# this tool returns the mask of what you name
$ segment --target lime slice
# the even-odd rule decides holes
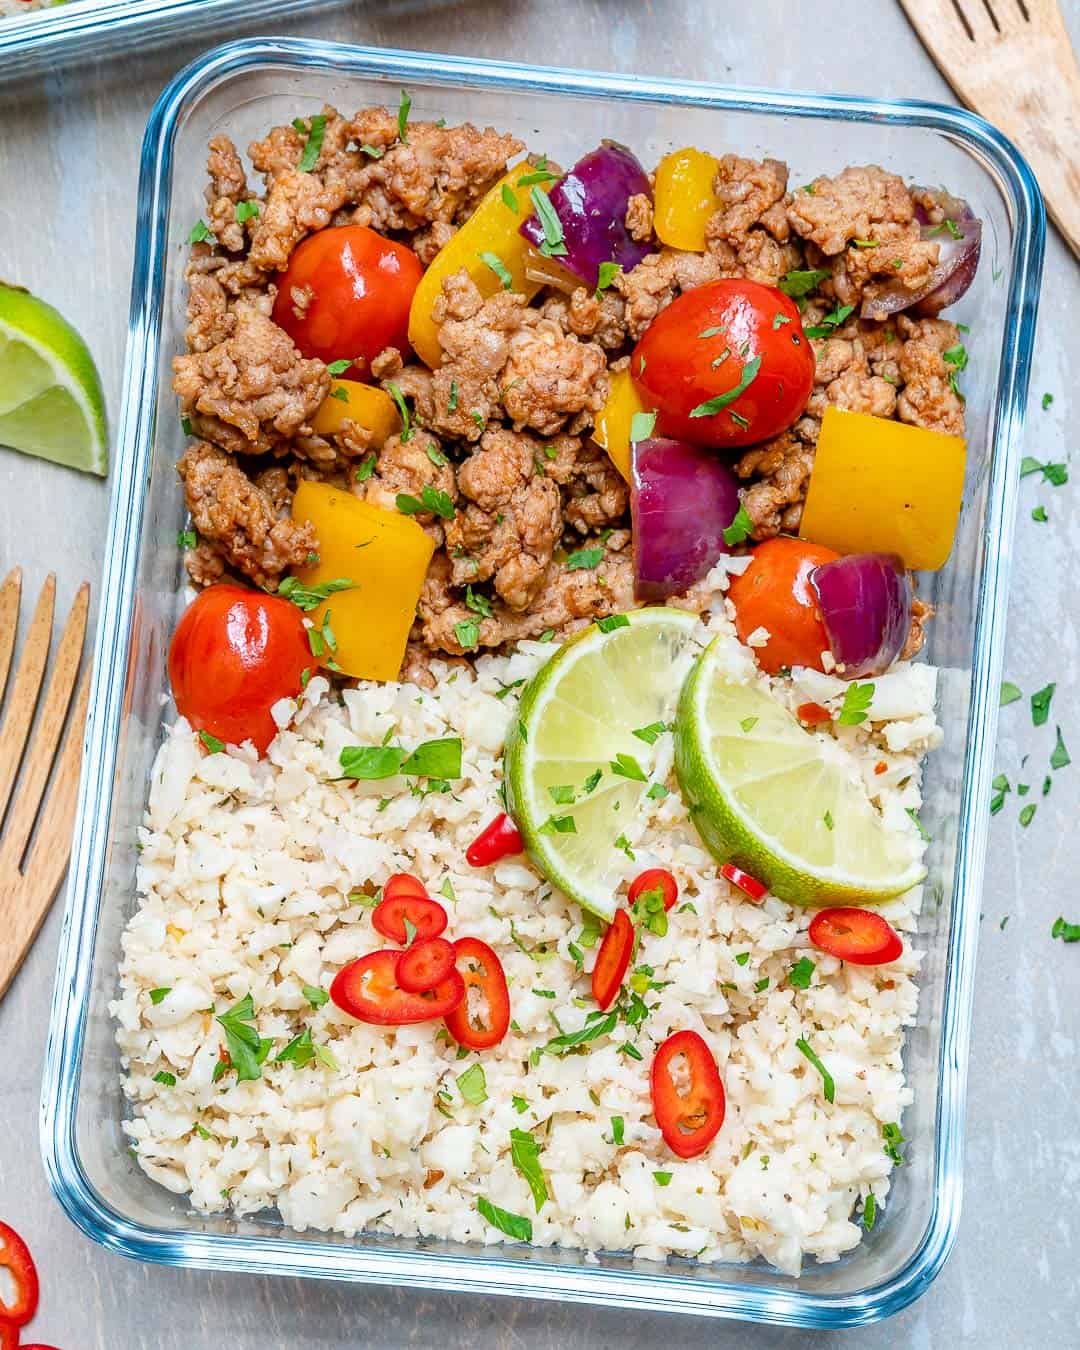
[[[615,910],[615,892],[627,873],[628,854],[643,829],[640,809],[659,758],[671,756],[665,730],[670,725],[682,683],[700,647],[693,636],[697,617],[675,609],[648,608],[602,622],[608,631],[595,624],[565,644],[523,691],[518,717],[507,740],[505,772],[510,808],[534,863],[552,883],[583,906],[609,921]]]
[[[925,876],[914,835],[888,827],[872,804],[850,753],[830,737],[805,731],[794,717],[756,683],[748,683],[740,665],[732,661],[732,638],[721,636],[711,644],[685,684],[677,713],[675,737],[676,770],[690,813],[705,843],[717,858],[746,870],[788,903],[807,905],[878,903],[907,891]]]
[[[20,289],[0,284],[0,444],[83,471],[106,475],[108,467],[104,399],[97,369],[83,339],[53,307]]]

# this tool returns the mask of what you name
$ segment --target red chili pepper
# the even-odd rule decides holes
[[[665,911],[669,911],[676,903],[678,896],[678,885],[673,875],[665,869],[648,869],[637,876],[631,883],[628,889],[628,905],[632,907],[643,893],[660,889],[663,897]]]
[[[0,1350],[19,1350],[19,1329],[11,1323],[0,1322]]]
[[[524,851],[524,843],[520,833],[507,813],[501,813],[490,822],[468,848],[466,852],[466,861],[473,867],[481,867],[489,865],[504,857],[519,854]]]
[[[743,891],[754,902],[760,901],[768,892],[768,888],[753,877],[732,864],[726,863],[721,866],[720,871],[722,876],[731,884]]]
[[[502,1040],[508,1028],[510,1019],[510,1001],[504,971],[497,955],[487,944],[475,938],[467,937],[455,942],[457,969],[464,981],[466,996],[445,1019],[447,1028],[458,1043],[470,1049],[478,1050],[490,1048]],[[479,989],[484,1004],[483,1025],[476,1025],[471,1019],[469,1003],[468,990]]]
[[[592,990],[593,996],[600,1008],[606,1010],[615,998],[621,986],[632,955],[635,937],[634,927],[625,910],[620,908],[616,912],[613,922],[609,926],[600,947],[592,974]]]
[[[875,765],[874,770],[875,775],[881,775],[887,772],[888,767],[887,762],[882,760],[877,762]]]
[[[895,961],[903,952],[902,940],[888,922],[879,914],[858,907],[839,907],[819,911],[809,925],[809,939],[818,948],[846,962],[862,965],[878,965]]]
[[[796,711],[796,716],[802,722],[810,726],[832,721],[832,716],[829,710],[821,704],[814,702],[808,702],[799,706]]]
[[[382,899],[394,899],[404,895],[415,896],[426,898],[428,894],[427,888],[420,880],[411,874],[399,873],[391,876],[384,885],[382,891]]]
[[[457,969],[451,970],[447,978],[427,993],[412,993],[400,988],[396,978],[397,965],[403,953],[388,949],[371,953],[344,967],[331,984],[330,995],[335,1005],[358,1020],[375,1025],[398,1025],[421,1022],[444,1016],[456,1009],[465,999],[465,984]]]
[[[702,1037],[694,1031],[685,1030],[673,1034],[657,1050],[651,1069],[651,1092],[654,1115],[666,1143],[681,1158],[695,1157],[706,1149],[721,1128],[725,1114],[725,1093],[714,1057]],[[679,1090],[672,1073],[672,1064],[679,1058],[683,1058],[690,1081],[685,1091]]]
[[[20,1236],[7,1224],[0,1222],[0,1267],[5,1267],[9,1270],[14,1286],[14,1302],[8,1303],[0,1293],[0,1322],[20,1328],[30,1321],[36,1312],[39,1296],[39,1286],[37,1272],[28,1248]]]
[[[393,941],[406,945],[409,939],[406,921],[413,926],[415,940],[425,940],[437,937],[446,929],[448,921],[447,914],[442,905],[426,896],[400,893],[394,897],[382,899],[372,913],[372,924],[376,931]]]
[[[440,937],[417,941],[400,955],[396,973],[396,980],[401,989],[411,993],[423,993],[433,989],[446,979],[455,966],[455,950],[452,943]]]

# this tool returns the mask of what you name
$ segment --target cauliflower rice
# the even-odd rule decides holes
[[[912,1099],[901,1064],[905,1029],[916,1019],[918,954],[909,944],[889,968],[848,966],[808,944],[809,913],[770,897],[755,905],[723,881],[674,790],[630,834],[627,880],[648,866],[669,867],[681,891],[664,938],[645,933],[636,961],[642,1013],[568,1055],[533,1052],[586,1022],[596,928],[522,858],[475,871],[463,859],[468,845],[499,809],[502,743],[520,691],[496,698],[505,686],[533,675],[554,646],[525,642],[509,657],[480,657],[474,671],[435,664],[437,691],[368,682],[336,694],[322,677],[274,711],[282,730],[262,761],[248,748],[207,755],[183,718],[168,728],[154,768],[138,871],[138,906],[124,933],[119,997],[112,1005],[133,1117],[124,1125],[144,1173],[203,1212],[253,1213],[275,1208],[292,1228],[430,1236],[484,1244],[506,1240],[477,1213],[478,1198],[532,1220],[534,1244],[724,1261],[765,1260],[796,1275],[806,1254],[830,1262],[861,1240],[860,1205],[872,1191],[879,1210],[891,1183],[881,1134]],[[331,1002],[313,1008],[303,986],[325,989],[340,966],[383,945],[358,897],[398,871],[411,871],[447,903],[450,939],[468,932],[495,947],[509,980],[513,1025],[494,1050],[459,1055],[440,1022],[387,1028],[356,1023]],[[933,668],[900,664],[876,682],[869,723],[831,732],[891,824],[923,848],[906,810],[920,806],[920,760],[938,741]],[[650,1112],[649,1071],[655,1049],[676,1029],[696,1029],[714,1052],[728,1098],[725,1125],[704,1155],[682,1162],[665,1146]],[[448,794],[417,795],[405,780],[335,782],[343,746],[380,743],[389,732],[405,746],[448,734],[463,739],[463,776]],[[731,668],[787,703],[840,701],[845,683],[814,671],[769,680],[737,639],[722,600],[699,636],[727,635]],[[274,1041],[259,1081],[211,1080],[225,1041],[214,1015],[250,993],[259,1036]],[[535,1135],[550,1198],[539,1211],[510,1154],[511,1129]],[[304,1028],[330,1053],[300,1069],[273,1057]],[[880,908],[902,934],[915,933],[922,887]],[[486,1101],[465,1102],[456,1080],[475,1063],[484,1066]],[[835,1081],[835,1103],[825,1102],[822,1077],[795,1045],[805,1036]],[[803,954],[816,966],[808,989],[792,988],[786,975]],[[670,735],[659,770],[672,788]]]

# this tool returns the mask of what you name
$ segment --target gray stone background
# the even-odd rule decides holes
[[[1080,1346],[1080,1220],[1074,1198],[1080,1175],[1075,1071],[1080,949],[1050,940],[1057,914],[1079,921],[1077,797],[1070,774],[1080,773],[1075,577],[1080,566],[1080,524],[1070,514],[1077,481],[1053,490],[1031,477],[1021,485],[1005,673],[1028,693],[1055,679],[1054,714],[1076,756],[1026,831],[1018,827],[1015,797],[992,824],[970,1070],[964,1211],[957,1248],[938,1281],[915,1306],[879,1327],[829,1335],[499,1299],[485,1300],[135,1266],[94,1246],[70,1225],[47,1189],[37,1147],[38,1091],[60,916],[58,905],[0,1012],[0,1215],[28,1237],[46,1288],[32,1338],[69,1350],[265,1350],[269,1347],[470,1347],[646,1350],[660,1342],[684,1348],[814,1346],[1009,1347]],[[262,22],[259,29],[383,45],[747,84],[950,100],[950,93],[893,0],[764,0],[740,6],[665,0],[541,0],[423,3],[406,19],[372,0],[301,19]],[[193,45],[60,74],[30,85],[0,115],[0,274],[55,302],[88,338],[115,408],[124,353],[138,152],[147,114],[164,82],[199,50]],[[104,484],[0,450],[0,573],[21,562],[31,596],[50,569],[58,571],[63,608],[81,579],[100,577],[107,508]],[[1068,459],[1072,446],[1080,297],[1077,264],[1051,229],[1034,367],[1026,451],[1042,460]],[[1025,701],[1003,711],[997,766],[1015,782],[1026,751],[1045,759],[1042,733],[1032,728]],[[1080,44],[1080,3],[1064,1],[1075,44]],[[1033,523],[1031,508],[1046,504],[1049,524]],[[1055,396],[1048,412],[1039,407],[1043,391]]]

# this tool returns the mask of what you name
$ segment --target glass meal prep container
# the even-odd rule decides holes
[[[299,40],[251,40],[220,47],[181,73],[163,93],[150,119],[143,149],[129,336],[87,746],[43,1087],[42,1143],[50,1181],[65,1210],[95,1241],[134,1258],[171,1264],[554,1299],[822,1327],[868,1323],[901,1309],[924,1290],[942,1266],[957,1231],[961,1195],[966,1063],[1018,465],[1044,240],[1044,210],[1030,170],[1001,134],[967,111],[925,104],[759,91],[356,48]],[[187,235],[200,213],[207,141],[224,131],[242,145],[271,126],[332,104],[349,111],[374,103],[396,104],[401,87],[412,93],[414,116],[492,123],[567,164],[606,136],[630,144],[646,165],[683,144],[783,157],[797,181],[850,164],[877,162],[916,182],[948,184],[984,221],[983,257],[975,283],[951,316],[969,324],[968,457],[962,512],[952,558],[942,571],[920,577],[920,592],[937,606],[926,657],[939,668],[944,745],[927,759],[923,820],[933,837],[919,946],[925,950],[917,1024],[908,1033],[905,1067],[916,1098],[902,1119],[909,1145],[883,1217],[855,1250],[834,1264],[808,1263],[797,1280],[762,1264],[703,1266],[566,1250],[290,1231],[277,1217],[205,1217],[146,1177],[129,1156],[121,1125],[126,1109],[108,1002],[116,990],[121,931],[134,906],[135,841],[167,700],[166,649],[183,602],[180,554],[174,543],[186,513],[175,467],[183,439],[170,382],[172,356],[182,349]]]

